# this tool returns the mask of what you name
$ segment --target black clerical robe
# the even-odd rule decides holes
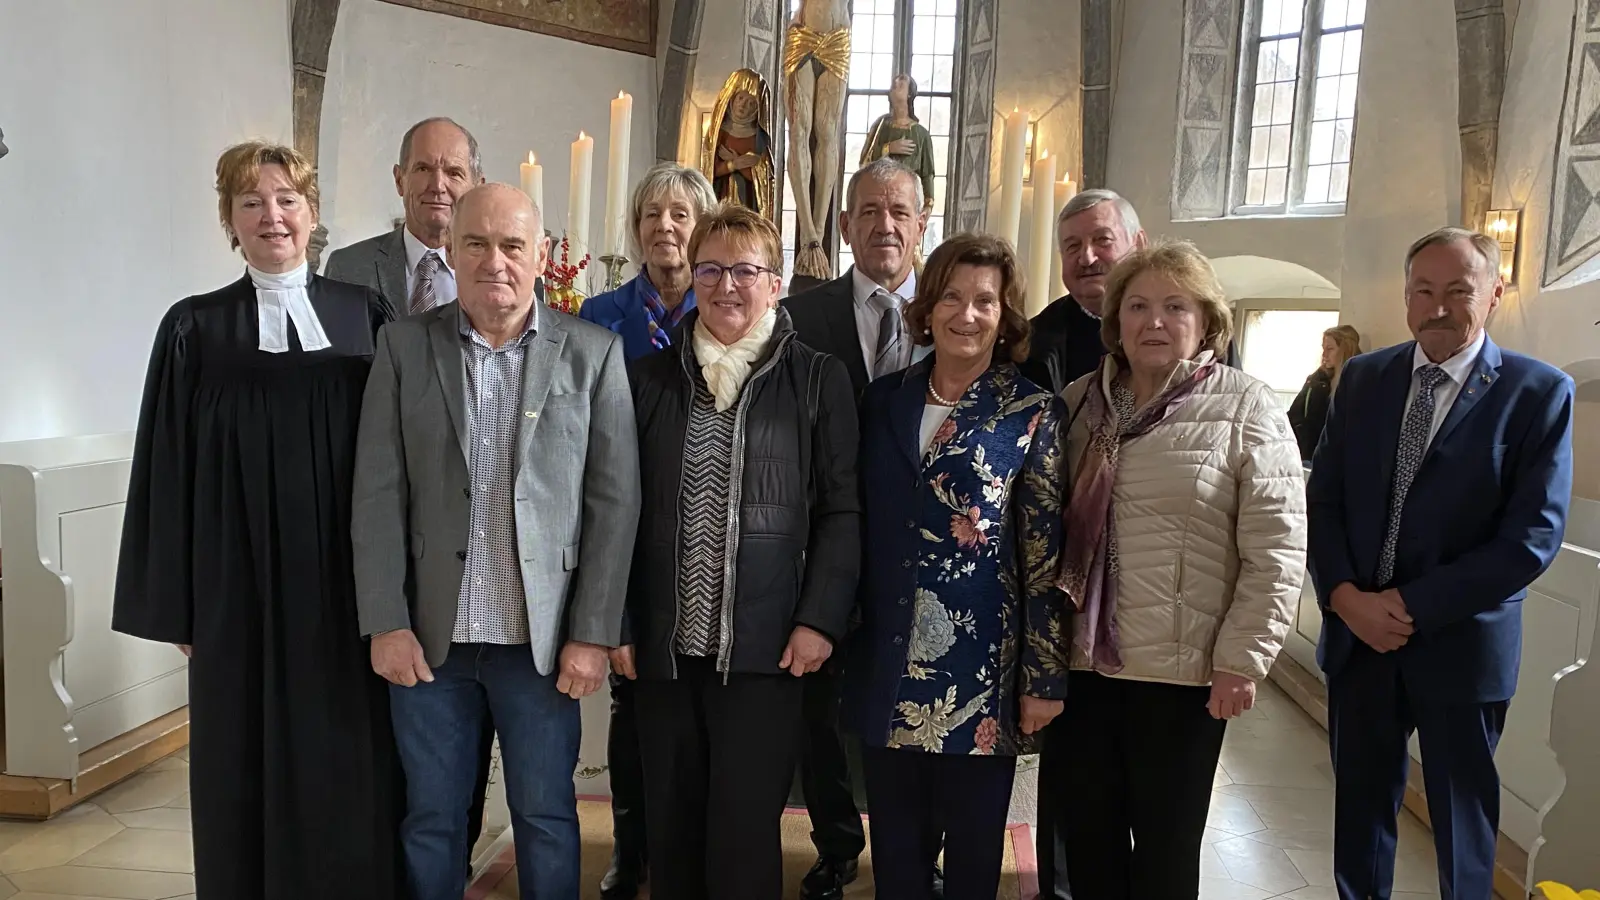
[[[332,347],[307,353],[292,334],[288,353],[259,351],[255,288],[248,277],[220,290],[180,301],[168,311],[157,334],[144,388],[117,576],[113,629],[136,637],[193,646],[189,671],[191,801],[197,897],[215,900],[394,900],[405,892],[398,832],[404,787],[393,743],[386,683],[373,673],[357,622],[350,540],[351,484],[360,407],[377,328],[392,316],[386,303],[370,290],[312,276],[307,291]]]

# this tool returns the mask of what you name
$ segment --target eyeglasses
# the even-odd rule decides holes
[[[749,288],[755,285],[759,275],[767,273],[777,274],[776,270],[748,263],[743,263],[727,266],[712,262],[705,262],[694,265],[693,276],[696,282],[702,286],[709,288],[718,286],[722,281],[724,273],[730,273],[735,286],[741,288]]]

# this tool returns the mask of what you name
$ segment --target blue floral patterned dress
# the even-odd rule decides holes
[[[844,720],[870,746],[959,754],[1014,754],[1028,750],[1018,728],[1021,694],[1056,700],[1064,697],[1070,635],[1063,596],[1054,586],[1061,541],[1062,457],[1056,435],[1061,402],[1019,375],[1012,364],[995,365],[966,392],[923,454],[919,430],[931,363],[926,360],[870,386],[862,402],[866,551],[861,597],[863,623],[848,647]]]

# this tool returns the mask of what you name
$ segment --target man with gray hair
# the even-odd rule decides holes
[[[395,229],[333,252],[327,261],[326,278],[370,287],[380,293],[400,316],[424,312],[457,299],[456,277],[444,250],[456,204],[466,192],[484,182],[477,140],[463,127],[445,116],[416,122],[402,137],[398,161],[393,168],[394,185],[405,206],[405,222]]]
[[[915,252],[921,243],[928,219],[918,175],[891,158],[882,158],[860,168],[849,180],[838,225],[842,237],[854,252],[854,265],[840,277],[783,301],[799,339],[810,347],[834,355],[846,363],[857,397],[872,380],[905,368],[927,348],[915,348],[901,312],[916,294]],[[805,676],[804,712],[808,739],[802,758],[801,779],[819,858],[801,884],[801,900],[839,900],[846,885],[855,879],[865,837],[853,793],[853,783],[839,730],[839,670],[832,661],[821,670]]]

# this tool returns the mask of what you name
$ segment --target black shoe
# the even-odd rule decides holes
[[[803,879],[800,891],[800,900],[843,900],[844,887],[858,879],[858,860],[836,860],[821,856]]]
[[[601,900],[635,900],[640,886],[644,882],[642,866],[630,866],[623,863],[614,856],[611,864],[602,880],[600,887]]]
[[[931,894],[933,900],[944,900],[944,880],[941,868],[937,864],[934,870]]]

